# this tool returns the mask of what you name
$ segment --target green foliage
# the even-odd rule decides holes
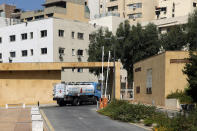
[[[91,36],[89,48],[89,56],[88,61],[101,61],[102,47],[103,45],[105,48],[105,54],[108,54],[108,50],[113,51],[115,47],[116,55],[116,59],[120,59],[123,64],[124,68],[128,71],[129,79],[131,82],[133,78],[133,64],[138,61],[146,58],[156,54],[159,50],[160,46],[160,44],[158,41],[158,34],[157,29],[155,25],[151,24],[147,25],[144,29],[140,24],[137,24],[137,26],[130,26],[128,21],[124,21],[126,22],[120,24],[118,29],[117,30],[116,36],[113,36],[112,33],[107,30],[102,29],[102,28],[98,30],[98,31],[91,34]],[[91,70],[97,75],[98,75],[100,71],[98,70]],[[107,55],[105,55],[105,61],[107,61]],[[117,39],[121,37],[124,39]]]
[[[144,124],[148,126],[150,126],[154,123],[158,124],[157,125],[158,131],[196,131],[197,127],[197,109],[192,112],[188,113],[187,115],[179,114],[176,116],[172,118],[169,118],[167,114],[160,112],[156,111],[156,108],[151,106],[139,105],[141,104],[136,105],[128,103],[127,101],[113,100],[107,107],[103,109],[98,111],[100,113],[104,115],[106,115],[112,118],[113,119],[122,121],[127,122],[134,122],[144,119]]]
[[[187,35],[183,30],[182,26],[177,26],[179,25],[175,26],[174,26],[170,28],[170,31],[164,34],[161,34],[160,36],[160,40],[163,47],[166,51],[171,50],[169,51],[176,50],[180,50],[184,47],[183,46],[187,44]]]
[[[114,36],[113,36],[112,32],[109,31],[102,28],[99,29],[99,30],[95,32],[90,35],[91,36],[90,39],[90,43],[88,52],[89,56],[88,61],[91,62],[101,62],[102,60],[102,47],[103,45],[105,49],[104,52],[105,54],[104,59],[105,63],[108,59],[108,55],[106,55],[109,51],[113,51]],[[99,70],[101,69],[90,69],[90,73],[91,72],[98,76],[101,71]],[[107,39],[104,38],[109,38]]]
[[[155,107],[142,105],[138,104],[138,105],[129,104],[129,103],[125,101],[113,100],[107,107],[99,111],[99,113],[106,115],[112,118],[112,119],[119,120],[127,122],[132,122],[139,121],[141,119],[145,119],[151,117],[155,112]]]
[[[152,126],[153,122],[153,120],[151,119],[147,119],[144,121],[144,125],[147,126]]]
[[[136,62],[154,55],[159,51],[160,45],[158,38],[158,32],[156,26],[153,24],[151,24],[147,25],[144,29],[138,22],[137,26],[132,26],[131,28],[128,21],[124,21],[126,22],[120,24],[119,28],[117,30],[116,36],[119,37],[123,36],[124,38],[124,40],[117,40],[116,45],[117,50],[116,52],[117,54],[116,55],[120,58],[122,63],[123,63],[124,68],[128,71],[129,79],[130,80],[132,81],[133,77],[133,64],[136,63]]]
[[[186,92],[187,94],[187,95],[191,96],[194,102],[197,102],[197,55],[190,51],[189,64],[188,62],[184,68],[183,73],[187,75],[188,79],[187,77],[188,84],[189,82],[189,87]]]
[[[174,92],[168,95],[167,97],[168,99],[173,98],[175,98],[179,100],[181,102],[179,103],[185,104],[189,104],[193,102],[193,101],[191,96],[188,96],[186,92],[188,91],[186,90],[184,91],[180,90],[176,90],[176,92]]]
[[[187,29],[188,35],[188,41],[190,45],[190,50],[193,51],[197,49],[197,10],[195,10],[189,17],[187,26],[188,30]]]

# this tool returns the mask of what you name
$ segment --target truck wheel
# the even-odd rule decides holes
[[[75,106],[79,106],[80,104],[80,102],[78,98],[75,98],[73,101],[73,105]]]

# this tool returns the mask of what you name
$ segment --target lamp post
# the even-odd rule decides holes
[[[114,77],[113,82],[113,91],[114,89],[113,95],[115,99],[115,89],[116,85],[115,81],[116,71],[115,73],[116,67],[115,62],[116,58],[116,54],[115,51],[116,53],[115,48],[115,42],[113,45],[113,51],[114,57],[113,61],[114,65],[114,69],[113,70],[114,74],[113,79]],[[115,40],[120,40],[124,39],[124,37],[115,37]],[[105,40],[110,40],[113,38],[105,38]]]

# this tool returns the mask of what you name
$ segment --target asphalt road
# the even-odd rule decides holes
[[[144,129],[130,124],[112,120],[109,118],[105,116],[101,115],[96,112],[96,106],[94,105],[85,105],[81,106],[73,106],[57,107],[59,106],[53,107],[46,107],[42,108],[47,117],[55,130],[58,131],[147,131]]]

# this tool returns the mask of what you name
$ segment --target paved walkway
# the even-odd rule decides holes
[[[0,109],[0,130],[3,131],[32,131],[31,113],[31,109],[30,108],[24,109],[18,108],[20,109]]]

